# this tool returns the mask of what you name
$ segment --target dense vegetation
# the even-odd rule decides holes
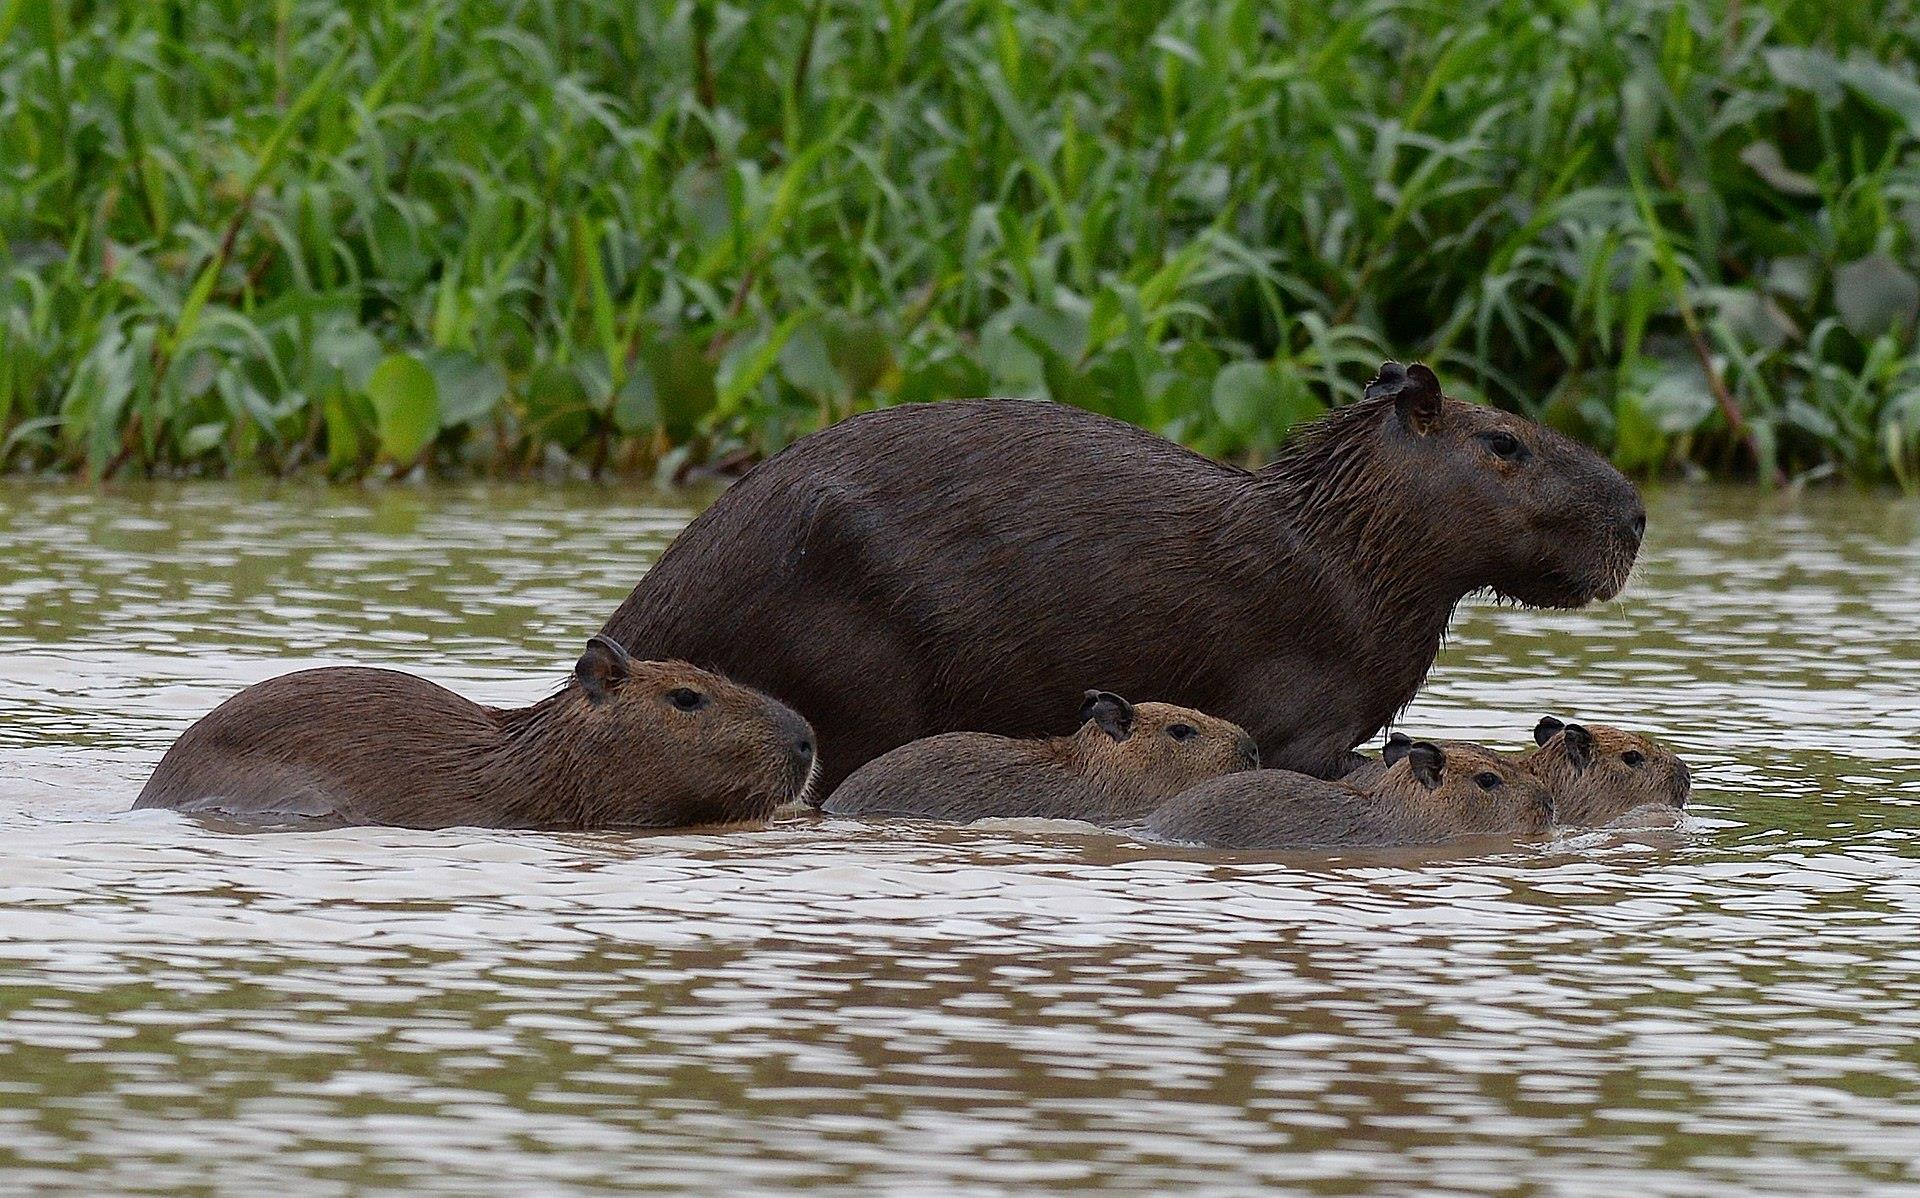
[[[762,453],[853,409],[986,392],[1043,394],[1145,423],[1217,454],[1270,454],[1294,422],[1345,399],[1388,354],[1434,362],[1451,389],[1553,420],[1642,471],[1689,463],[1743,476],[1831,472],[1919,487],[1920,7],[1907,0],[1427,0],[149,0],[0,0],[0,465],[110,472],[555,466],[633,468]]]

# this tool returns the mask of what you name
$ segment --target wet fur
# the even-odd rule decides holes
[[[1160,704],[1138,704],[1132,733],[1118,742],[1091,721],[1070,736],[1042,739],[1018,739],[982,733],[948,733],[909,743],[866,763],[835,790],[823,807],[829,814],[908,817],[965,822],[986,818],[1054,818],[1110,823],[1136,819],[1201,780],[1258,765],[1257,750],[1240,727],[1191,710]],[[1177,744],[1166,740],[1166,728],[1183,722],[1200,732],[1193,740]]]
[[[1549,431],[1497,410],[1437,397],[1430,418],[1415,432],[1392,387],[1333,413],[1300,435],[1280,460],[1257,473],[1218,463],[1132,425],[1062,405],[1026,401],[977,401],[901,407],[858,416],[803,440],[751,471],[683,532],[605,626],[639,657],[681,657],[770,692],[808,716],[820,734],[826,792],[868,760],[915,739],[966,729],[1023,737],[1067,733],[1071,698],[1092,681],[1213,713],[1246,727],[1267,763],[1330,778],[1348,770],[1353,746],[1370,738],[1416,695],[1459,600],[1489,589],[1537,604],[1574,605],[1614,594],[1632,565],[1644,512],[1630,483],[1592,453]],[[1484,438],[1505,429],[1529,446],[1525,470],[1494,460]]]
[[[166,752],[134,807],[167,808],[264,823],[378,824],[417,827],[588,828],[618,826],[674,826],[759,820],[803,792],[815,759],[798,760],[793,743],[811,736],[802,718],[767,697],[681,663],[640,662],[604,703],[596,706],[576,684],[526,708],[506,710],[483,706],[416,676],[389,670],[349,667],[300,671],[247,687],[190,727]],[[695,686],[713,700],[708,725],[695,730],[671,722],[694,719],[666,709],[659,696],[679,685]]]
[[[1690,770],[1672,750],[1648,737],[1607,725],[1584,724],[1593,741],[1588,764],[1578,767],[1569,756],[1565,733],[1557,733],[1529,752],[1513,754],[1470,742],[1437,742],[1450,752],[1463,746],[1509,759],[1541,780],[1554,798],[1556,825],[1596,828],[1642,808],[1681,808],[1690,794]],[[1340,780],[1363,789],[1376,783],[1389,767],[1379,758],[1363,758],[1363,763]],[[1621,756],[1630,750],[1640,752],[1645,760],[1638,766],[1626,765]]]
[[[1155,810],[1146,821],[1147,832],[1162,839],[1228,848],[1277,849],[1427,844],[1471,835],[1534,835],[1551,826],[1551,800],[1545,787],[1510,759],[1465,747],[1448,746],[1439,785],[1429,788],[1416,777],[1410,760],[1401,760],[1364,788],[1345,781],[1330,782],[1290,771],[1265,769],[1216,779],[1191,789]],[[1484,791],[1475,780],[1483,771],[1498,774],[1503,783],[1497,791]]]

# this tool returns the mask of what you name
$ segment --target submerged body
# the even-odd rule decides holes
[[[1646,736],[1606,725],[1565,724],[1553,717],[1544,717],[1534,729],[1536,748],[1521,755],[1504,754],[1546,785],[1555,803],[1555,822],[1562,826],[1589,827],[1607,824],[1639,810],[1680,810],[1689,799],[1691,774],[1687,766],[1673,751]],[[1389,740],[1386,754],[1380,759],[1368,759],[1340,780],[1363,790],[1379,781],[1397,753],[1413,742],[1398,732]],[[1470,742],[1439,742],[1448,750],[1462,747],[1492,754],[1498,751]]]
[[[1443,749],[1428,742],[1414,742],[1406,753],[1365,788],[1343,781],[1331,782],[1284,770],[1258,770],[1205,782],[1161,806],[1147,819],[1147,831],[1160,838],[1226,848],[1265,849],[1357,847],[1426,844],[1469,836],[1520,836],[1541,834],[1552,825],[1552,804],[1546,788],[1510,758],[1461,745]]]
[[[983,733],[948,733],[912,742],[866,763],[837,788],[823,806],[829,814],[912,817],[968,822],[985,818],[1048,818],[1110,823],[1139,819],[1163,801],[1206,779],[1258,766],[1258,749],[1239,726],[1187,709],[1159,703],[1130,704],[1112,693],[1090,692],[1081,712],[1082,726],[1071,736],[1024,740]]]
[[[1028,401],[981,401],[902,407],[861,415],[800,441],[747,474],[680,535],[603,629],[639,656],[675,656],[724,672],[791,703],[819,730],[826,790],[879,754],[919,738],[963,730],[1038,737],[1070,731],[1063,715],[1089,679],[1218,715],[1246,727],[1267,763],[1333,778],[1350,768],[1351,753],[1411,700],[1428,671],[1456,602],[1483,588],[1535,604],[1573,606],[1616,593],[1637,551],[1645,514],[1630,483],[1584,448],[1507,413],[1443,398],[1430,371],[1388,364],[1363,400],[1306,429],[1278,462],[1256,473],[1215,462],[1140,428],[1069,407]]]
[[[811,730],[798,715],[767,697],[680,662],[633,662],[616,644],[596,637],[576,669],[576,685],[524,709],[485,707],[416,676],[389,670],[346,667],[301,671],[247,687],[190,727],[165,754],[133,806],[219,815],[247,822],[563,828],[686,825],[760,820],[803,793],[814,765]]]

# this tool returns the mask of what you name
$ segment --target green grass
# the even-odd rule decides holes
[[[1042,394],[1137,421],[1214,453],[1259,458],[1326,402],[1348,400],[1383,356],[1427,359],[1456,394],[1487,399],[1568,428],[1640,472],[1682,466],[1759,477],[1830,473],[1919,487],[1920,9],[1908,0],[1783,0],[1682,4],[1556,0],[1165,0],[680,0],[150,0],[146,3],[0,1],[0,467],[117,473],[524,469],[556,462],[630,471],[771,450],[851,410],[976,394]]]

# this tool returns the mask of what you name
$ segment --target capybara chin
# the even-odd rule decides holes
[[[1290,771],[1260,770],[1204,782],[1160,807],[1147,819],[1148,832],[1163,839],[1230,848],[1261,849],[1360,847],[1435,843],[1467,836],[1532,836],[1547,831],[1554,816],[1548,789],[1512,759],[1468,746],[1441,747],[1425,741],[1410,743],[1369,788],[1316,779]]]
[[[1239,726],[1186,708],[1150,702],[1135,705],[1111,692],[1089,691],[1080,711],[1082,725],[1073,735],[1046,739],[1017,739],[982,733],[947,733],[907,744],[866,763],[835,790],[824,806],[831,814],[905,816],[966,822],[991,817],[1057,818],[1109,823],[1137,819],[1165,800],[1206,779],[1258,766],[1257,746]]]
[[[525,709],[486,708],[413,675],[375,668],[328,668],[297,672],[247,687],[190,727],[165,754],[135,804],[263,823],[381,824],[421,828],[460,826],[561,829],[692,825],[758,821],[804,793],[816,764],[812,730],[799,715],[765,695],[679,661],[633,661],[617,642],[595,636],[575,667],[575,684]]]
[[[1565,723],[1550,715],[1539,722],[1533,733],[1538,747],[1524,759],[1528,769],[1554,793],[1557,823],[1575,826],[1599,826],[1644,808],[1680,810],[1690,796],[1691,776],[1688,767],[1671,749],[1639,734],[1606,725]]]
[[[1481,590],[1540,606],[1574,606],[1618,593],[1636,556],[1646,516],[1633,486],[1604,460],[1560,435],[1497,409],[1445,398],[1431,370],[1386,363],[1361,400],[1301,430],[1277,461],[1256,472],[1212,461],[1140,428],[1064,405],[1016,400],[907,405],[860,415],[801,440],[750,472],[685,529],[604,627],[638,656],[683,658],[769,692],[803,712],[819,731],[826,789],[887,749],[942,732],[980,731],[1020,737],[1066,734],[1072,701],[1089,679],[1230,719],[1252,733],[1267,764],[1333,778],[1350,768],[1350,749],[1371,737],[1416,695],[1458,601]]]

